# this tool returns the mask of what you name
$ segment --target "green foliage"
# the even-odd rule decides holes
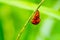
[[[15,0],[10,1],[8,0],[9,1],[3,0],[1,0],[0,3],[0,40],[16,40],[18,34],[26,22],[32,14],[37,7],[40,1],[41,3],[41,0],[17,0],[19,1]],[[20,40],[60,40],[60,0],[45,0],[41,7],[39,8],[40,14],[40,18],[41,20],[39,24],[37,25],[32,24],[31,21],[31,20],[27,23],[26,27],[20,38]]]

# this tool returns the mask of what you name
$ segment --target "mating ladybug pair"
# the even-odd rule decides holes
[[[38,9],[37,11],[36,9],[35,14],[32,19],[32,21],[31,19],[32,24],[36,25],[37,24],[40,22],[40,17]]]

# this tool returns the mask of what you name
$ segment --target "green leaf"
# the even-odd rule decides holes
[[[19,1],[21,0],[17,1],[15,0],[11,1],[1,0],[0,3],[0,21],[1,19],[0,24],[0,30],[1,34],[0,32],[1,37],[0,35],[0,40],[16,40],[18,34],[24,26],[26,23],[26,22],[32,14],[34,11],[34,9],[35,11],[38,5],[41,0],[40,1],[38,0],[25,0]],[[40,13],[40,18],[41,20],[39,24],[37,25],[32,24],[31,21],[31,20],[28,22],[22,34],[21,35],[20,40],[56,40],[54,39],[59,40],[60,38],[59,39],[60,35],[59,37],[60,33],[60,11],[58,11],[60,8],[59,4],[60,2],[59,0],[45,0],[45,1],[39,9]]]

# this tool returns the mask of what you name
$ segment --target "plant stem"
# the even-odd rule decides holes
[[[37,8],[32,14],[26,22],[23,27],[18,34],[17,39],[15,40],[19,40],[19,39],[21,36],[23,32],[26,27],[27,23],[31,20],[29,19],[32,19],[33,15],[34,15],[36,10],[38,10],[44,1],[45,0],[42,0],[39,4]]]

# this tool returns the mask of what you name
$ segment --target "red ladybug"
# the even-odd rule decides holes
[[[35,25],[39,23],[40,21],[39,15],[40,17],[38,9],[35,13],[35,14],[31,21],[33,25],[34,24]]]

